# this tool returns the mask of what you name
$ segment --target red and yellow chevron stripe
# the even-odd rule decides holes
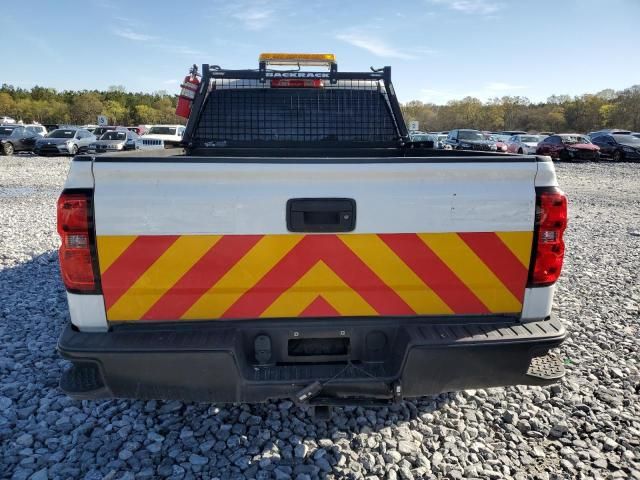
[[[521,311],[532,243],[532,232],[489,232],[485,233],[246,235],[119,236],[99,236],[97,242],[103,292],[109,321],[149,320],[147,321],[294,317],[361,316],[391,316],[457,314],[515,313]]]

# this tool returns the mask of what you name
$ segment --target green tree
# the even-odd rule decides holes
[[[640,84],[621,91],[617,99],[617,105],[613,116],[613,120],[618,128],[627,128],[636,131],[640,131]]]
[[[105,102],[104,107],[102,113],[109,118],[110,123],[115,124],[119,124],[128,123],[124,120],[127,120],[128,114],[126,107],[119,102],[114,100],[109,100]]]
[[[17,113],[16,107],[16,103],[10,94],[4,91],[0,91],[0,115],[6,115],[15,116]]]
[[[136,113],[134,117],[137,124],[149,124],[158,123],[160,115],[157,110],[147,105],[138,105],[134,108]]]
[[[97,119],[97,116],[101,114],[104,108],[100,95],[94,92],[82,92],[75,97],[71,103],[70,112],[71,121],[78,124],[96,123]]]

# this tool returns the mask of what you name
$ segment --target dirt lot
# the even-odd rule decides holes
[[[469,391],[426,398],[383,409],[338,408],[329,422],[317,421],[288,401],[255,406],[241,405],[221,406],[175,402],[129,401],[74,402],[61,394],[56,385],[61,371],[68,366],[55,352],[56,339],[69,316],[56,258],[55,202],[67,172],[68,158],[0,157],[0,463],[0,477],[17,479],[248,478],[268,479],[357,478],[377,479],[446,478],[640,478],[640,164],[558,164],[559,179],[571,202],[565,270],[557,289],[555,311],[566,322],[572,336],[560,350],[569,372],[561,384],[545,388],[530,387]]]

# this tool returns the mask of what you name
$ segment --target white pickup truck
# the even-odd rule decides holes
[[[435,150],[409,140],[387,67],[371,72],[339,72],[331,56],[298,55],[297,64],[328,64],[328,72],[276,71],[271,64],[291,60],[292,56],[265,55],[258,70],[227,70],[203,65],[201,89],[196,94],[182,149],[75,156],[58,204],[61,274],[68,293],[71,322],[60,336],[59,353],[73,364],[60,380],[63,390],[77,399],[125,397],[224,402],[257,402],[286,398],[313,405],[380,404],[453,390],[522,384],[543,385],[557,381],[564,373],[562,362],[549,350],[563,342],[567,331],[552,313],[553,290],[563,262],[567,206],[549,157],[470,151]]]

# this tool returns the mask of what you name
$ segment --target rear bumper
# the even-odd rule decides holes
[[[70,396],[79,399],[93,399],[110,397],[172,399],[214,402],[263,402],[271,399],[296,398],[296,394],[314,382],[321,381],[322,387],[308,402],[314,404],[372,404],[456,390],[521,384],[544,385],[556,382],[564,373],[561,363],[547,352],[565,339],[566,331],[560,322],[554,318],[539,322],[520,323],[512,319],[486,318],[451,319],[405,319],[297,320],[226,321],[182,324],[149,324],[120,326],[107,333],[81,333],[68,326],[59,340],[58,349],[63,357],[72,361],[73,367],[62,375],[61,387]],[[309,356],[291,356],[290,340],[306,338],[348,338],[348,349],[342,354],[322,354],[315,351]],[[270,359],[261,364],[255,359],[255,337],[267,334],[271,340]]]

